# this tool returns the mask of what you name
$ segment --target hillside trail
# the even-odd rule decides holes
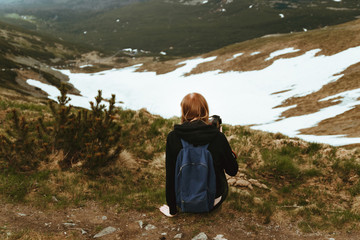
[[[233,240],[240,239],[334,239],[359,239],[359,233],[329,232],[322,232],[302,233],[297,227],[296,222],[284,221],[280,217],[265,225],[262,219],[246,214],[230,210],[225,204],[218,210],[210,214],[181,214],[173,218],[166,217],[157,210],[142,212],[131,210],[120,210],[121,206],[106,207],[94,202],[88,202],[85,206],[73,208],[41,210],[37,207],[17,204],[0,203],[0,239],[95,239],[147,239],[151,240],[180,239],[192,239],[200,233],[204,233],[208,237],[199,239]],[[105,228],[111,232],[101,237],[95,237]]]

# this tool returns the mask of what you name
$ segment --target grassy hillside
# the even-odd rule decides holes
[[[185,233],[191,235],[208,226],[208,221],[213,221],[220,213],[222,223],[235,224],[234,219],[249,216],[255,221],[244,225],[259,235],[267,226],[292,224],[295,229],[301,230],[299,234],[333,232],[353,235],[359,234],[360,158],[360,148],[344,149],[292,139],[280,134],[272,134],[251,130],[247,127],[239,126],[224,126],[224,131],[233,149],[238,154],[239,172],[236,177],[229,177],[230,195],[220,211],[203,217],[196,225],[187,225],[185,221],[192,221],[192,215],[181,215],[179,220],[183,219],[184,223],[178,223]],[[107,209],[111,209],[121,216],[144,214],[155,217],[155,224],[164,221],[159,214],[157,207],[164,203],[165,171],[164,153],[167,134],[180,119],[165,119],[150,114],[145,110],[134,111],[117,108],[113,117],[116,124],[121,126],[120,143],[123,149],[120,155],[110,164],[104,167],[92,169],[96,174],[87,174],[83,167],[87,157],[79,155],[72,159],[73,164],[68,169],[60,168],[59,164],[69,154],[62,149],[50,151],[45,159],[35,169],[29,171],[24,168],[20,172],[12,170],[12,163],[1,160],[0,165],[0,204],[11,204],[34,207],[50,214],[55,210],[60,215],[70,209],[79,208],[89,209],[94,203],[102,205]],[[12,91],[1,89],[0,108],[1,135],[6,136],[15,143],[21,135],[8,135],[16,130],[12,127],[12,109],[21,110],[29,126],[28,130],[36,135],[37,117],[44,116],[44,123],[48,129],[52,127],[51,123],[54,119],[48,106],[33,98],[24,96]],[[5,236],[9,231],[21,237],[38,236],[55,239],[64,233],[56,230],[56,223],[62,224],[63,220],[53,216],[54,224],[40,232],[35,224],[30,224],[24,217],[21,221],[22,226],[27,226],[26,231],[13,220],[6,218],[6,228],[0,229],[0,236]],[[85,228],[92,234],[104,227],[106,223],[91,224]],[[86,238],[74,230],[68,229],[71,239],[81,239]],[[130,234],[124,225],[133,223],[130,221],[123,224],[123,238]],[[227,234],[237,236],[231,229],[222,229]],[[25,150],[20,147],[13,157]]]
[[[69,65],[70,62],[74,63],[76,58],[80,58],[81,54],[92,49],[83,45],[72,44],[44,35],[38,34],[32,31],[19,27],[0,22],[0,86],[22,92],[28,95],[34,91],[23,82],[30,78],[35,78],[59,87],[61,82],[68,79],[50,68],[50,67],[55,66]]]
[[[110,10],[95,9],[83,11],[75,8],[67,9],[54,5],[45,9],[36,7],[7,9],[3,9],[2,20],[18,24],[42,32],[74,42],[87,44],[98,47],[109,54],[125,48],[133,48],[151,51],[153,55],[158,55],[161,50],[172,56],[191,56],[211,51],[235,43],[259,37],[268,34],[296,32],[306,29],[313,29],[345,22],[352,20],[360,14],[360,10],[356,0],[338,3],[329,0],[316,3],[305,1],[296,1],[234,0],[226,4],[222,1],[212,0],[205,4],[190,5],[191,1],[169,1],[154,0],[143,2],[137,2],[121,7],[115,7]]]

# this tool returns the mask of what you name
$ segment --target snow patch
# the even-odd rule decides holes
[[[319,101],[319,102],[326,101],[333,99],[333,103],[335,101],[339,101],[339,97],[340,98],[342,99],[342,103],[348,104],[349,103],[356,102],[358,97],[360,96],[360,88],[358,89],[357,89],[346,91],[330,96],[324,98],[320,100]]]
[[[349,145],[351,144],[360,143],[360,138],[351,138],[347,137],[344,135],[324,135],[320,136],[310,135],[297,135],[297,137],[309,142],[324,143],[329,144],[335,146],[340,146]]]
[[[125,52],[136,53],[134,54],[138,53],[138,49],[126,48],[121,50],[124,52]]]
[[[257,51],[250,54],[252,56],[262,53],[258,51]]]
[[[125,52],[130,54],[134,54],[135,55],[139,53],[149,54],[151,52],[149,51],[141,50],[129,48],[125,48],[125,49],[120,50],[123,52]]]
[[[264,60],[267,61],[272,59],[278,56],[290,53],[292,53],[300,51],[300,49],[294,49],[292,46],[291,48],[287,48],[273,52],[270,55],[267,59]]]
[[[55,101],[58,101],[57,96],[60,96],[60,92],[59,89],[51,85],[43,83],[37,80],[29,79],[26,82],[30,85],[40,88],[48,94],[49,94],[49,99],[51,99]],[[94,101],[94,97],[98,94],[92,96],[89,98],[86,96],[80,96],[69,94],[68,95],[71,99],[71,104],[77,106],[79,106],[85,108],[90,109],[90,105],[89,103],[90,101]]]
[[[226,61],[230,61],[238,57],[243,55],[243,53],[237,53],[239,54],[234,54],[232,57],[232,58],[226,60]]]
[[[86,64],[88,65],[83,65],[78,68],[80,68],[93,67],[93,65],[91,64]]]

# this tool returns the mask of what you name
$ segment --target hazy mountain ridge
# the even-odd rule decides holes
[[[37,10],[66,9],[89,10],[93,10],[108,9],[114,7],[119,7],[130,4],[138,2],[144,0],[104,0],[100,1],[94,0],[36,0],[4,0],[0,1],[0,5],[4,8],[16,10],[14,9],[20,9],[27,10],[25,9]]]

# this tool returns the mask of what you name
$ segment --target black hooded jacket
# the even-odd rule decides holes
[[[192,122],[186,122],[181,125],[175,125],[174,130],[170,132],[167,138],[166,151],[166,197],[167,203],[170,209],[170,214],[175,215],[177,212],[175,190],[175,171],[177,155],[182,148],[181,139],[182,139],[194,145],[202,145],[209,144],[208,149],[212,155],[216,177],[216,198],[221,196],[224,194],[227,187],[227,183],[224,171],[229,175],[233,176],[237,174],[238,168],[236,157],[233,153],[229,144],[224,134],[219,131],[215,126],[208,125],[201,121],[196,121]]]

